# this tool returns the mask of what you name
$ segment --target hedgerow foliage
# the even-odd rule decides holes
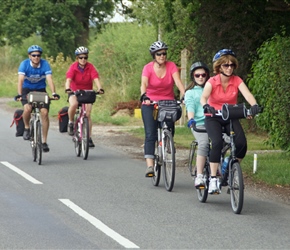
[[[290,40],[283,31],[281,36],[277,34],[270,39],[263,43],[263,45],[257,50],[259,58],[252,64],[252,76],[248,82],[252,91],[259,103],[264,106],[264,112],[257,120],[257,124],[269,133],[270,138],[268,142],[285,150],[290,151],[290,131],[289,127],[290,123],[290,70],[289,72],[290,64]]]

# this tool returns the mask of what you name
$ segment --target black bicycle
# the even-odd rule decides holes
[[[251,115],[251,111],[246,108],[244,104],[232,105],[224,104],[222,110],[217,112],[214,116],[221,116],[225,120],[230,120],[230,130],[229,135],[223,132],[223,147],[221,153],[221,159],[217,175],[219,183],[220,189],[224,186],[228,186],[227,194],[230,194],[231,200],[231,205],[232,209],[235,214],[240,214],[242,210],[243,206],[244,198],[244,184],[242,171],[240,163],[236,157],[235,152],[236,148],[234,140],[235,132],[233,128],[232,119],[238,119],[245,118]],[[204,168],[203,177],[205,186],[201,188],[197,189],[198,198],[200,202],[206,202],[208,195],[209,180],[210,174],[210,169],[209,158],[208,156]],[[191,145],[189,159],[188,167],[193,178],[197,177],[196,176],[196,170],[195,166],[196,152],[198,145],[197,141],[194,140]],[[225,169],[222,169],[222,167],[228,151],[229,151],[228,162]],[[197,132],[206,132],[206,129],[199,129],[194,126],[193,125],[193,129]],[[263,108],[261,106],[259,109],[259,113],[263,112]],[[209,143],[210,147],[211,147],[210,141]]]
[[[154,176],[152,176],[152,182],[154,186],[158,186],[160,181],[161,172],[162,172],[166,190],[170,192],[173,188],[175,180],[175,170],[176,166],[175,155],[175,149],[172,132],[169,128],[168,122],[175,122],[178,118],[178,109],[180,109],[180,102],[175,100],[162,100],[164,101],[152,102],[154,106],[154,115],[158,122],[158,139],[156,143],[155,151],[154,166]],[[162,165],[162,171],[160,170]]]

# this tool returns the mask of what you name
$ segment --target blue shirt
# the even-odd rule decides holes
[[[194,114],[194,119],[196,122],[196,126],[199,126],[204,125],[205,117],[203,108],[200,102],[200,100],[203,90],[203,88],[199,86],[194,86],[194,88],[190,89],[185,92],[185,102],[186,108],[188,112],[193,112]]]
[[[18,74],[20,75],[24,75],[24,82],[22,87],[24,88],[33,89],[41,89],[46,88],[46,75],[51,75],[52,71],[49,64],[46,60],[42,59],[40,61],[40,65],[36,68],[34,68],[31,63],[30,59],[25,59],[27,60],[22,61],[18,69]]]

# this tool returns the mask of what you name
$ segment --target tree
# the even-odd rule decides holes
[[[100,29],[101,25],[106,23],[106,18],[113,13],[114,5],[121,0],[66,0],[28,0],[8,0],[0,4],[1,23],[0,30],[1,44],[7,43],[11,45],[20,45],[24,39],[34,34],[40,35],[43,41],[48,49],[47,54],[55,56],[60,52],[63,52],[65,56],[71,55],[76,47],[88,44],[90,26]]]

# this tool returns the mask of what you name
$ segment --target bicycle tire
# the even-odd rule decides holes
[[[175,179],[175,149],[172,135],[170,131],[166,130],[165,129],[162,144],[163,159],[162,164],[163,168],[162,173],[163,171],[163,177],[165,185],[166,190],[170,192],[173,188]]]
[[[243,206],[244,198],[244,185],[242,171],[242,170],[240,165],[238,161],[234,162],[231,168],[230,179],[229,181],[230,187],[231,204],[233,212],[236,214],[240,214],[242,210]]]
[[[34,163],[36,160],[37,155],[36,152],[36,144],[34,138],[34,122],[31,118],[30,123],[30,143],[32,151],[32,156]]]
[[[40,121],[37,121],[36,124],[36,130],[35,128],[36,132],[35,134],[36,138],[36,153],[37,157],[36,158],[38,159],[36,159],[38,163],[38,165],[41,165],[42,161],[42,136],[41,125]]]
[[[206,185],[202,188],[196,189],[197,193],[198,199],[200,202],[205,203],[207,199],[208,195],[209,179],[210,176],[209,171],[209,162],[206,162],[206,164],[203,171],[203,177],[205,184]]]
[[[161,171],[161,167],[159,163],[158,162],[159,156],[157,155],[155,155],[154,162],[154,176],[150,179],[152,179],[152,182],[154,186],[158,186],[160,181]]]
[[[192,177],[196,176],[196,153],[197,143],[196,141],[192,141],[190,148],[190,151],[188,161],[188,168],[190,173]]]
[[[79,134],[78,122],[75,123],[75,128],[73,141],[74,141],[75,152],[77,157],[80,157],[81,153],[81,144]]]
[[[87,117],[85,117],[83,118],[82,129],[81,143],[82,153],[83,159],[86,160],[88,156],[89,150],[89,122]]]

